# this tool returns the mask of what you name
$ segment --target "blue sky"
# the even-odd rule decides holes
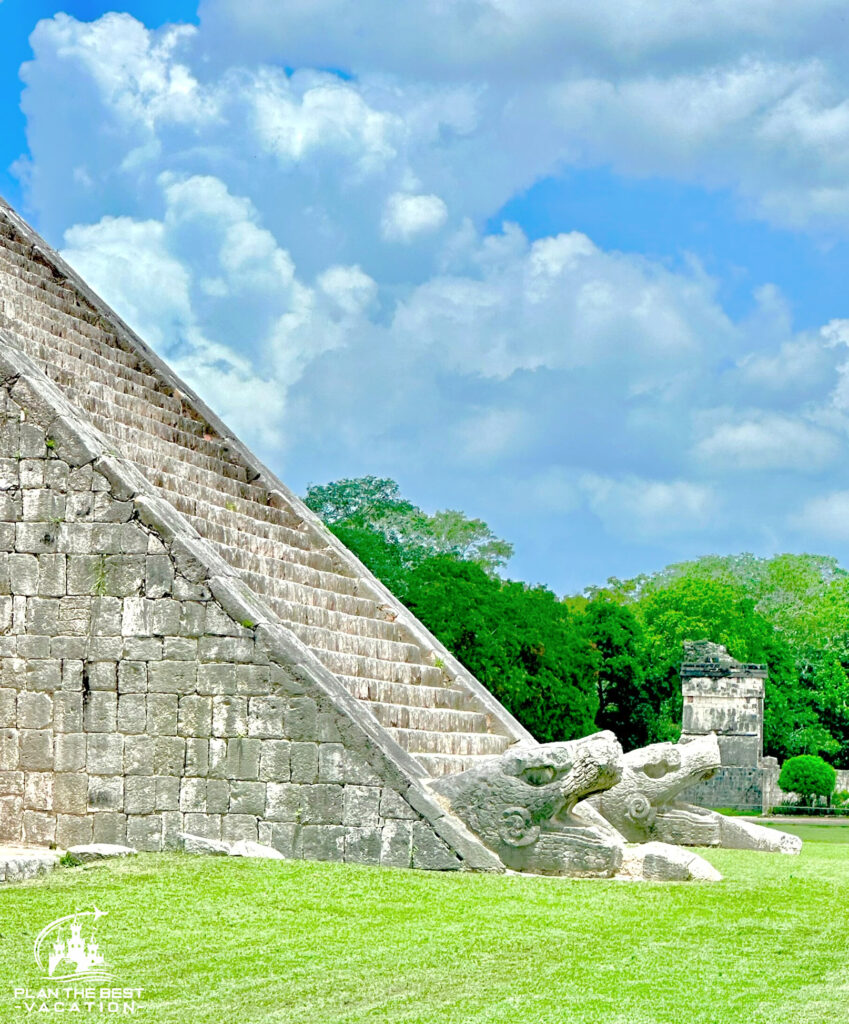
[[[844,57],[849,30],[844,5],[680,0],[587,4],[564,0],[472,0],[399,6],[386,0],[140,2],[123,5],[0,0],[0,190],[294,487],[364,473],[394,476],[410,498],[429,508],[457,507],[483,518],[517,547],[508,573],[566,592],[708,552],[810,550],[849,558],[849,316],[845,285],[849,223],[849,83]]]

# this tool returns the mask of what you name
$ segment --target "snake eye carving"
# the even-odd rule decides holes
[[[645,823],[651,814],[652,810],[652,806],[649,800],[642,794],[634,794],[628,801],[626,813],[628,818],[635,822]]]
[[[555,769],[550,766],[540,766],[536,767],[529,767],[522,772],[521,777],[525,782],[533,786],[541,786],[546,785],[554,781],[556,774]]]
[[[531,816],[528,810],[522,807],[508,807],[502,813],[501,820],[498,830],[499,837],[505,844],[518,847],[529,845],[537,840],[540,832],[539,826],[533,824]]]

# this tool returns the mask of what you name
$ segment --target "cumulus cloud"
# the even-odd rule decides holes
[[[433,492],[433,504],[461,504],[530,546],[572,532],[544,556],[562,578],[564,559],[582,557],[584,532],[596,530],[605,550],[632,544],[684,546],[718,535],[719,524],[752,548],[802,519],[800,493],[814,501],[825,470],[837,495],[849,423],[849,328],[844,320],[796,332],[789,303],[775,287],[761,287],[745,317],[723,308],[721,286],[694,259],[678,264],[608,249],[578,230],[535,238],[497,216],[501,206],[536,182],[569,167],[605,166],[631,176],[657,175],[729,190],[747,211],[773,222],[837,235],[849,226],[849,111],[836,0],[775,15],[774,0],[651,3],[641,0],[615,7],[557,0],[472,0],[464,4],[269,0],[203,0],[199,27],[167,26],[152,31],[125,13],[84,24],[63,14],[41,22],[32,36],[34,59],[22,70],[30,154],[19,166],[41,226],[72,262],[294,484],[374,472],[397,476],[416,495]]]
[[[730,343],[735,331],[712,297],[712,284],[699,274],[672,273],[641,257],[600,251],[586,236],[576,232],[530,242],[517,227],[508,225],[504,232],[470,248],[458,262],[458,272],[441,274],[420,285],[397,308],[393,327],[409,346],[439,351],[446,364],[458,370],[503,379],[519,370],[574,369],[593,366],[618,367],[632,393],[672,388],[680,374],[690,374],[701,360],[702,339],[710,334],[718,351]]]
[[[792,10],[768,0],[742,5],[720,0],[695,8],[685,0],[673,0],[661,10],[648,0],[615,6],[538,1],[519,4],[485,0],[462,4],[424,3],[402,10],[382,0],[350,5],[338,0],[309,5],[265,0],[248,5],[230,0],[205,0],[200,11],[209,38],[227,40],[241,58],[345,68],[364,80],[371,75],[390,75],[403,82],[476,82],[487,94],[477,132],[490,141],[489,174],[497,176],[504,170],[492,144],[496,136],[536,156],[536,176],[551,171],[559,161],[612,165],[626,173],[658,174],[735,189],[753,213],[776,224],[832,229],[836,217],[843,232],[849,227],[849,190],[845,185],[849,145],[849,108],[840,47],[843,12],[839,0]],[[519,153],[514,153],[513,168],[519,175],[527,168]]]
[[[791,470],[802,472],[818,472],[837,458],[840,450],[840,440],[832,434],[805,422],[800,418],[775,415],[762,415],[754,418],[743,415],[738,420],[719,424],[695,445],[696,456],[718,467],[752,471]]]
[[[232,195],[219,179],[209,176],[184,178],[164,174],[159,180],[165,208],[161,222],[106,217],[94,225],[76,225],[66,232],[63,254],[139,332],[152,343],[232,425],[268,449],[281,446],[287,388],[296,382],[305,364],[339,342],[347,319],[363,313],[375,296],[375,283],[357,267],[329,267],[313,288],[298,279],[290,256],[259,222],[259,214],[249,199]]]
[[[799,515],[795,517],[795,525],[805,533],[814,534],[819,539],[823,538],[833,541],[842,541],[849,540],[849,490],[839,490],[812,499],[805,503]]]
[[[435,195],[407,195],[400,193],[394,193],[387,200],[383,215],[381,226],[384,238],[391,241],[409,242],[417,235],[429,233],[439,229],[446,221],[448,213],[446,205],[442,199]]]
[[[630,475],[618,479],[587,473],[580,479],[579,484],[593,512],[615,533],[632,538],[662,537],[672,533],[688,533],[706,527],[713,516],[717,516],[720,510],[717,497],[708,486],[684,480],[665,481],[640,478]]]

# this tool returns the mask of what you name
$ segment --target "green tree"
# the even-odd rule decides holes
[[[817,717],[810,700],[799,684],[797,668],[792,653],[783,636],[756,608],[754,600],[746,594],[746,588],[728,575],[723,579],[696,570],[693,574],[677,573],[670,576],[660,585],[655,582],[645,587],[634,609],[645,630],[646,690],[654,713],[648,727],[651,739],[674,738],[679,734],[682,709],[679,668],[682,657],[682,641],[707,638],[724,645],[739,661],[766,663],[770,670],[765,693],[765,738],[767,752],[780,757],[799,752],[805,743],[828,742],[827,732],[816,732]]]
[[[825,753],[839,764],[849,766],[849,697],[843,679],[849,669],[849,576],[832,557],[813,555],[779,555],[765,560],[746,553],[727,556],[708,556],[628,580],[610,579],[601,593],[632,608],[646,628],[645,665],[650,706],[656,709],[652,736],[674,735],[680,712],[678,681],[668,659],[677,660],[676,645],[682,633],[690,633],[689,639],[705,637],[721,642],[740,660],[764,661],[769,667],[765,707],[765,745],[767,752],[782,758],[801,753]]]
[[[651,701],[645,690],[645,674],[642,650],[645,640],[642,628],[629,606],[599,595],[585,604],[583,611],[582,630],[596,652],[598,710],[596,716],[596,726],[601,729],[611,729],[627,750],[646,744],[648,740],[648,724],[652,717]]]
[[[328,526],[345,521],[349,524],[367,525],[379,522],[389,514],[417,511],[413,504],[401,497],[399,485],[392,479],[368,476],[354,479],[342,479],[323,485],[309,485],[304,500],[308,507],[318,514]]]
[[[506,706],[540,742],[573,738],[592,732],[598,704],[594,650],[582,632],[580,619],[545,588],[495,579],[475,563],[439,554],[415,567],[407,579],[406,603],[415,614],[466,667]]]
[[[812,806],[820,797],[829,801],[834,790],[836,779],[836,770],[818,755],[799,755],[784,762],[778,780],[779,787],[786,793],[795,793]]]
[[[410,568],[427,558],[443,554],[479,564],[486,571],[493,574],[506,564],[513,552],[512,544],[497,537],[486,523],[456,510],[442,510],[429,514],[401,496],[399,485],[390,478],[367,477],[337,480],[325,485],[310,485],[304,500],[345,543],[355,550],[365,550],[368,544],[361,531],[369,531],[379,535],[390,544],[395,544],[403,563]]]

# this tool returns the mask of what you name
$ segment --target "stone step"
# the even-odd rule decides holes
[[[488,733],[439,732],[388,727],[387,731],[402,748],[413,754],[494,755],[502,753],[512,742],[507,736]]]
[[[161,487],[170,494],[183,499],[187,507],[180,510],[189,514],[203,517],[205,509],[209,507],[228,510],[243,515],[249,523],[261,524],[265,523],[287,528],[301,537],[299,545],[292,537],[292,546],[299,546],[311,548],[316,544],[314,533],[307,524],[300,523],[297,528],[293,527],[293,516],[291,512],[271,504],[266,504],[229,494],[223,495],[219,491],[199,485],[192,489],[191,496],[184,494],[185,487],[179,489],[179,480],[169,479],[170,487]],[[155,482],[157,475],[155,471],[147,472],[147,467],[142,467],[155,486],[163,486]]]
[[[369,702],[369,708],[381,724],[387,727],[413,731],[486,734],[489,729],[488,716],[481,712],[434,708],[377,702]]]
[[[28,354],[42,363],[48,358],[52,341],[54,357],[57,349],[72,355],[77,351],[85,354],[82,360],[92,371],[90,375],[99,380],[108,380],[106,375],[154,390],[163,386],[156,378],[138,367],[138,361],[131,365],[116,362],[104,353],[108,347],[106,339],[112,336],[100,329],[82,330],[84,323],[78,322],[73,326],[48,307],[49,316],[39,315],[35,310],[42,306],[40,298],[32,294],[33,290],[14,278],[4,274],[4,284],[12,283],[12,315],[17,334],[28,342]],[[112,370],[113,365],[121,368],[119,374]]]
[[[76,344],[93,355],[147,376],[154,385],[160,385],[151,367],[147,365],[138,353],[122,347],[101,314],[78,295],[70,283],[55,277],[48,267],[43,275],[33,273],[29,254],[22,256],[7,245],[4,238],[0,254],[0,273],[4,273],[6,290],[14,293],[22,313],[21,321],[52,334],[55,338]]]
[[[305,645],[321,650],[355,654],[365,657],[401,662],[422,663],[422,649],[417,645],[389,640],[356,633],[341,632],[286,621],[285,623]]]
[[[196,495],[188,496],[174,493],[160,488],[175,505],[191,520],[202,535],[207,535],[197,525],[195,521],[206,522],[235,530],[249,538],[256,537],[273,542],[298,553],[298,557],[322,549],[314,549],[312,535],[306,530],[289,525],[284,510],[279,510],[279,521],[273,522],[255,519],[239,508],[249,504],[234,500],[229,502],[230,508],[224,502],[218,504]],[[324,550],[323,554],[335,565],[328,551]],[[141,467],[147,476],[147,467]]]
[[[245,545],[241,548],[214,542],[217,550],[227,562],[235,568],[265,577],[271,580],[283,580],[354,597],[359,596],[363,586],[361,581],[353,577],[320,571],[290,559],[258,552]]]
[[[158,452],[160,456],[169,454],[169,446],[174,445],[183,456],[196,451],[211,458],[216,459],[220,457],[221,444],[213,439],[207,439],[201,436],[188,435],[157,420],[150,420],[144,428],[137,422],[125,423],[129,416],[116,419],[114,413],[104,412],[102,403],[92,397],[77,396],[78,402],[86,411],[95,424],[102,432],[120,445],[126,442],[139,443],[144,438],[153,443],[153,450]],[[239,486],[249,493],[255,491],[257,496],[263,492],[258,488],[253,488],[251,484],[244,483]],[[132,419],[145,419],[142,417],[132,417]],[[239,494],[239,489],[235,488],[234,493]]]
[[[340,675],[337,676],[352,695],[365,702],[397,704],[409,707],[440,708],[459,710],[467,710],[472,700],[471,695],[461,689],[449,686],[428,686],[421,684],[408,684]]]
[[[88,389],[78,391],[78,400],[93,414],[97,414],[138,432],[140,436],[175,444],[192,451],[196,450],[220,458],[223,441],[203,421],[165,411],[158,407],[151,408],[148,402],[138,396],[126,396],[112,386],[113,395],[105,399]],[[126,399],[122,404],[116,400],[120,397]],[[127,438],[132,439],[132,433],[124,433]]]
[[[322,650],[314,647],[315,656],[335,674],[389,682],[398,682],[414,685],[438,686],[445,678],[441,669],[431,665],[407,663],[363,657],[355,654]]]
[[[121,447],[124,453],[139,464],[155,469],[160,467],[177,476],[203,483],[210,487],[213,480],[223,477],[230,481],[228,488],[235,484],[241,486],[246,484],[246,471],[244,466],[192,450],[191,462],[187,462],[185,450],[177,446],[170,445],[164,450],[161,444],[137,434],[130,439],[121,440]]]
[[[414,758],[432,778],[437,778],[445,775],[457,773],[478,767],[489,758],[485,755],[469,755],[463,756],[457,755],[412,753]]]
[[[83,394],[92,394],[106,401],[113,401],[120,405],[125,405],[133,401],[140,401],[161,415],[180,413],[183,408],[182,400],[170,393],[149,387],[124,373],[132,370],[118,363],[119,375],[111,368],[109,358],[91,353],[87,355],[78,345],[69,343],[66,338],[63,348],[58,347],[53,337],[54,347],[53,366],[51,372],[59,385]],[[86,376],[81,380],[80,365],[86,365]]]
[[[271,578],[245,570],[240,573],[247,584],[271,602],[275,602],[279,599],[286,603],[294,603],[341,611],[348,615],[359,616],[365,621],[382,618],[379,605],[373,600],[364,597],[345,595],[276,578]]]
[[[337,629],[346,633],[401,642],[405,642],[411,637],[406,627],[391,619],[373,618],[365,619],[361,616],[348,614],[339,610],[291,602],[277,598],[267,598],[281,620],[292,627],[299,626],[316,626],[327,629]]]
[[[292,532],[288,527],[281,527],[273,537],[266,536],[267,531],[248,534],[251,549],[258,553],[295,563],[326,573],[352,578],[353,572],[346,568],[335,551],[305,548],[301,546],[305,538],[303,533],[296,534],[301,543],[296,546],[289,543],[288,538]],[[246,543],[246,528],[235,523],[244,521],[248,524],[252,521],[227,509],[210,509],[205,517],[187,516],[198,531],[213,544],[236,548]],[[261,524],[268,527],[273,524]]]
[[[217,524],[235,529],[238,533],[245,533],[305,550],[323,550],[327,556],[335,560],[334,571],[340,571],[345,567],[339,555],[326,547],[326,542],[321,543],[314,530],[308,527],[290,508],[277,505],[263,505],[264,514],[258,518],[252,502],[228,502],[224,505],[196,498],[197,506],[196,514]],[[320,547],[313,547],[319,541]]]
[[[160,393],[144,389],[144,395],[128,393],[121,387],[122,381],[116,378],[106,381],[88,380],[80,391],[88,401],[96,399],[100,402],[119,410],[122,420],[128,424],[142,426],[137,418],[142,417],[146,420],[177,431],[181,435],[198,438],[211,433],[219,444],[223,439],[218,438],[205,422],[189,412],[178,399],[170,397],[167,405],[151,401],[150,395]]]

